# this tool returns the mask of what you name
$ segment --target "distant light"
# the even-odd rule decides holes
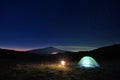
[[[61,65],[65,66],[63,65],[65,65],[65,61],[61,61]]]
[[[50,53],[53,54],[57,54],[59,52],[52,52],[54,53]]]
[[[87,56],[83,57],[79,62],[78,65],[81,67],[85,67],[92,68],[99,67],[99,65],[95,60],[94,58],[93,60],[93,58],[89,56]]]

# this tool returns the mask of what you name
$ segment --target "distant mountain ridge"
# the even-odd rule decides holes
[[[119,61],[120,60],[119,56],[120,58],[119,54],[120,56],[120,44],[113,44],[115,45],[111,45],[100,47],[100,48],[89,51],[85,51],[73,52],[70,53],[70,52],[59,54],[54,56],[57,57],[59,60],[59,58],[63,58],[68,60],[71,61],[78,61],[84,56],[90,56],[94,58],[100,62],[104,61],[102,62],[107,61],[115,61],[113,60]]]
[[[56,47],[48,47],[46,48],[36,49],[27,51],[27,52],[39,54],[49,55],[54,54],[60,53],[69,52],[64,50],[63,50],[55,48]]]
[[[52,47],[45,48],[32,50],[28,51],[24,52],[26,51],[21,52],[23,51],[17,51],[4,49],[0,49],[0,60],[2,59],[6,60],[8,59],[12,60],[11,59],[15,61],[19,61],[17,60],[22,61],[24,60],[29,61],[48,61],[52,60],[53,61],[61,59],[64,59],[72,61],[78,61],[84,56],[90,56],[94,58],[99,61],[104,61],[106,60],[111,61],[115,60],[119,61],[120,60],[119,56],[120,52],[120,44],[114,44],[116,45],[111,45],[98,48],[99,49],[93,49],[95,50],[80,52],[82,51],[76,52],[70,52],[63,50],[62,50]],[[59,54],[54,55],[50,55],[50,54],[55,53],[57,52]],[[35,53],[32,52],[37,52]]]
[[[100,53],[105,52],[103,53],[107,52],[111,52],[110,53],[114,51],[115,52],[120,52],[120,44],[114,44],[112,45],[101,47],[97,49],[91,50],[91,52],[95,52]]]

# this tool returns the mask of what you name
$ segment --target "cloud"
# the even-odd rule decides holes
[[[98,47],[94,47],[82,46],[54,46],[57,48],[65,50],[77,52],[78,51],[89,51],[97,48]]]

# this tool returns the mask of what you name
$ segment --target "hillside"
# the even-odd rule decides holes
[[[101,62],[102,61],[107,61],[120,60],[119,56],[120,50],[120,45],[118,44],[114,44],[116,45],[112,45],[99,48],[91,51],[87,51],[81,52],[82,51],[76,52],[68,52],[60,54],[52,55],[54,56],[48,56],[52,58],[50,59],[59,59],[57,60],[61,59],[65,59],[71,61],[78,61],[84,56],[90,56]]]
[[[24,52],[20,51],[17,51],[4,49],[0,49],[0,61],[4,61],[2,62],[6,61],[15,62],[27,62],[25,61],[29,62],[38,61],[44,60],[44,56],[43,55],[39,55],[31,53],[26,52],[22,51]]]
[[[114,44],[116,45],[112,45],[99,48],[91,51],[77,52],[69,52],[62,50],[51,47],[45,48],[44,49],[32,50],[30,51],[34,51],[32,52],[20,52],[12,50],[2,49],[0,49],[0,59],[2,59],[6,60],[11,59],[17,61],[17,60],[20,61],[25,61],[23,60],[30,61],[57,61],[62,59],[64,60],[73,61],[77,62],[78,61],[84,56],[90,56],[94,58],[99,61],[107,61],[120,60],[119,56],[120,50],[120,45],[118,44]],[[54,52],[63,52],[59,54],[49,55],[47,54],[50,54]],[[35,51],[35,52],[37,51],[41,51],[38,53],[32,53]],[[47,55],[44,55],[45,53],[45,51]]]

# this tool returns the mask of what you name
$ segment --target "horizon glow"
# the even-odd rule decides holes
[[[71,0],[67,0],[63,1],[59,0],[20,0],[11,0],[6,0],[8,1],[1,0],[0,25],[0,45],[1,47],[12,48],[16,50],[26,50],[34,48],[38,48],[42,46],[51,45],[60,46],[62,45],[61,49],[76,51],[86,51],[91,50],[92,46],[98,47],[101,46],[113,44],[120,43],[120,36],[119,38],[120,32],[120,25],[119,21],[120,17],[119,11],[120,7],[119,3],[117,1],[111,0],[107,2],[103,0],[100,2],[97,0],[89,0],[83,1],[79,0],[75,1]],[[81,46],[81,48],[75,47],[76,46]]]
[[[98,48],[96,47],[89,47],[85,46],[87,47],[83,46],[84,47],[80,46],[53,46],[53,47],[63,50],[76,52],[79,51],[88,51]],[[50,46],[45,46],[43,47],[33,47],[35,48],[29,47],[23,47],[25,48],[19,47],[0,47],[0,48],[5,49],[13,50],[18,51],[25,51],[37,49],[40,49],[45,48]],[[57,53],[52,53],[55,54]]]

